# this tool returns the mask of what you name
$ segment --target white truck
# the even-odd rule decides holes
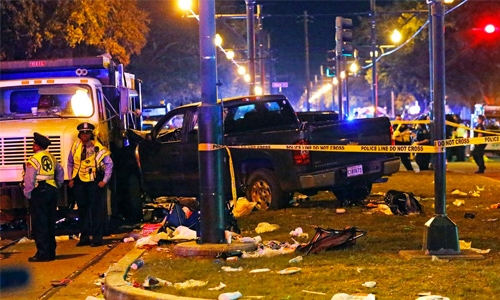
[[[140,194],[128,194],[127,186],[137,184],[135,176],[128,176],[134,171],[129,168],[129,164],[133,159],[133,150],[127,149],[126,129],[141,129],[141,119],[140,112],[142,107],[141,82],[132,74],[124,72],[122,65],[116,65],[108,56],[41,60],[11,61],[0,61],[0,195],[2,199],[1,209],[14,209],[27,207],[21,188],[23,165],[32,154],[33,133],[38,132],[49,137],[52,143],[49,149],[61,163],[65,170],[65,180],[69,180],[66,168],[68,154],[73,143],[77,138],[77,125],[83,122],[90,122],[96,126],[95,135],[97,139],[111,150],[115,167],[113,179],[108,186],[108,215],[119,214],[136,221],[142,217],[142,204]],[[65,183],[58,207],[67,207],[73,203],[71,191]]]
[[[494,106],[488,105],[476,104],[474,108],[474,112],[471,117],[471,127],[474,128],[477,123],[477,115],[485,115],[485,120],[484,125],[487,131],[495,133],[500,134],[500,106]],[[500,143],[491,143],[486,145],[485,151],[497,154],[500,154]],[[473,131],[470,135],[473,136]]]

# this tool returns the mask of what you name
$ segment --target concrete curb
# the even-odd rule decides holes
[[[147,250],[143,249],[134,249],[129,252],[121,259],[117,263],[110,267],[105,278],[104,285],[104,292],[103,292],[105,299],[122,300],[120,299],[135,300],[143,300],[147,299],[156,300],[210,300],[208,299],[187,297],[183,297],[172,295],[154,292],[133,287],[125,280],[130,266],[135,260],[142,256],[142,254]]]

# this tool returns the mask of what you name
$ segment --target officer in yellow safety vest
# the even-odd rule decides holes
[[[37,250],[36,254],[28,259],[29,262],[43,262],[55,260],[56,252],[55,227],[57,204],[59,195],[58,188],[62,186],[64,182],[64,170],[57,160],[47,149],[52,142],[46,137],[36,132],[34,133],[33,152],[35,153],[26,163],[23,178],[24,185],[23,192],[29,203],[31,222],[34,237]]]
[[[104,188],[111,178],[113,166],[113,162],[110,156],[110,151],[94,138],[95,125],[85,122],[77,126],[79,140],[75,141],[68,156],[68,162],[67,169],[70,175],[69,187],[73,189],[73,193],[78,209],[80,232],[80,240],[75,246],[83,246],[90,245],[94,247],[103,245],[103,238],[106,214],[106,200],[104,197]]]

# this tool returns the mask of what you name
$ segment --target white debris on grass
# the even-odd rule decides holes
[[[280,228],[280,226],[276,224],[271,224],[267,222],[260,222],[255,229],[255,232],[259,234],[267,232],[271,232],[276,230]]]
[[[222,270],[226,272],[238,272],[243,270],[243,268],[241,267],[236,268],[227,266],[225,266],[221,267]]]
[[[203,281],[191,279],[181,283],[175,283],[174,286],[177,289],[184,289],[196,287],[202,287],[206,285],[207,285],[208,281]]]
[[[220,290],[224,288],[225,286],[226,288],[226,284],[225,284],[221,282],[220,282],[218,286],[212,288],[208,288],[208,290],[214,291],[216,290]]]
[[[365,287],[372,288],[374,287],[378,284],[374,281],[368,281],[364,283],[361,285]]]
[[[337,293],[339,294],[335,294],[331,299],[332,300],[375,300],[376,298],[374,294],[362,295],[352,295],[344,293]]]

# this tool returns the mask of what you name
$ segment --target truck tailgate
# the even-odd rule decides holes
[[[308,127],[310,144],[316,145],[390,145],[391,141],[390,122],[388,118],[380,117],[381,118],[358,119],[341,121],[321,126],[312,126]],[[314,168],[320,169],[331,168],[353,164],[359,164],[366,161],[382,160],[393,157],[394,153],[354,152],[333,152],[311,151],[311,158]]]

